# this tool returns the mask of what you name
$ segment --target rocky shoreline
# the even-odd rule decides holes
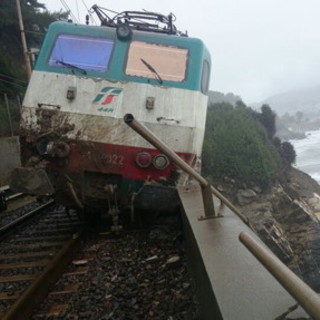
[[[288,141],[294,139],[302,139],[306,138],[306,133],[309,131],[319,130],[320,126],[320,119],[316,119],[312,121],[306,121],[294,122],[285,125],[277,123],[277,129],[276,136],[280,138],[281,140]]]
[[[280,180],[273,185],[268,192],[264,192],[259,188],[255,186],[239,188],[232,179],[225,179],[217,185],[218,189],[237,204],[242,213],[249,218],[251,226],[264,243],[292,270],[297,274],[315,290],[320,293],[320,187],[317,182],[308,175],[294,168],[290,168],[286,175],[285,179]]]

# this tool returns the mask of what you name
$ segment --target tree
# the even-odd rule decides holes
[[[0,3],[0,95],[4,93],[11,95],[23,94],[27,83],[27,77],[24,68],[20,29],[17,14],[16,1],[12,0],[1,0]],[[45,6],[36,0],[20,0],[28,48],[39,48],[47,28],[50,23],[56,20],[60,17],[64,18],[68,15],[63,12],[50,13],[45,10]]]
[[[20,112],[17,100],[17,96],[22,96],[27,86],[27,76],[24,67],[23,51],[22,47],[20,30],[15,0],[1,0],[0,3],[0,135],[6,135],[10,134],[7,117],[7,114],[4,102],[4,93],[8,95],[12,119],[15,131],[17,133],[19,122]],[[67,17],[67,13],[61,12],[50,13],[45,10],[45,6],[36,0],[20,0],[28,48],[39,48],[42,42],[45,33],[49,24],[58,19]]]
[[[293,146],[290,142],[282,142],[279,148],[279,153],[283,161],[285,166],[290,166],[295,163],[296,159],[296,153]]]
[[[268,139],[265,129],[255,118],[255,113],[241,101],[235,108],[228,104],[224,103],[212,105],[208,110],[205,139],[203,153],[203,173],[208,176],[227,176],[232,177],[244,182],[254,182],[262,186],[267,186],[277,170],[279,162],[279,156],[274,146]]]
[[[264,126],[267,132],[268,136],[270,140],[273,138],[276,131],[275,121],[276,115],[272,110],[270,106],[266,104],[263,104],[261,108],[261,114],[258,114],[258,118],[263,126]]]

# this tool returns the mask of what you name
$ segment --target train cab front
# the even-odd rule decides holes
[[[33,155],[28,160],[24,167],[15,169],[11,187],[22,192],[39,196],[53,196],[58,202],[70,207],[76,207],[84,211],[88,210],[102,213],[139,210],[157,213],[165,212],[167,213],[175,211],[179,204],[177,193],[175,187],[181,171],[165,155],[154,149],[138,147],[105,144],[92,142],[71,140],[61,141],[46,139],[41,139],[22,148],[34,151]],[[181,152],[180,157],[190,164],[194,163],[195,155]]]
[[[16,169],[11,186],[23,192],[42,196],[53,195],[60,203],[84,209],[103,210],[113,213],[122,209],[134,208],[158,212],[174,210],[179,205],[175,187],[180,174],[179,170],[167,157],[156,150],[123,122],[123,116],[129,113],[133,114],[191,166],[201,156],[207,106],[207,95],[210,73],[210,56],[202,40],[182,35],[172,23],[172,18],[152,13],[126,12],[110,21],[103,21],[102,26],[93,26],[62,22],[54,22],[49,28],[34,68],[22,106],[21,135],[22,160],[24,167]],[[134,23],[147,18],[148,24]],[[150,18],[158,20],[155,24],[150,24]]]

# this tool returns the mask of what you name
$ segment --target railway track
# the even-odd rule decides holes
[[[0,213],[4,212],[8,212],[12,213],[12,211],[16,211],[24,207],[28,209],[27,205],[31,203],[37,203],[36,198],[22,193],[16,193],[12,191],[9,185],[7,185],[5,186],[0,187]],[[0,224],[3,224],[2,221],[4,219],[1,219]],[[3,215],[0,216],[3,217]]]
[[[35,216],[40,212],[45,209],[53,203],[52,198],[46,202],[42,204],[35,201],[30,203],[21,209],[13,211],[9,211],[5,214],[1,214],[0,225],[0,239],[1,239],[7,236],[9,232],[14,232],[14,229],[29,219]]]
[[[141,230],[123,231],[119,233],[105,232],[88,234],[86,241],[82,244],[81,249],[73,256],[72,261],[65,270],[62,276],[53,287],[45,300],[34,313],[31,319],[99,319],[103,320],[112,319],[197,319],[197,308],[192,281],[187,266],[187,261],[181,240],[181,232],[179,224],[175,222],[173,223],[155,226]]]
[[[2,241],[0,245],[0,318],[5,320],[36,319],[162,319],[165,314],[170,319],[197,319],[197,306],[191,278],[187,268],[187,263],[181,240],[181,232],[178,220],[171,218],[171,223],[161,224],[143,229],[118,232],[80,232],[83,226],[75,212],[67,213],[63,207],[53,206],[49,203],[44,206],[29,204],[21,211],[34,211],[33,215],[39,210],[44,210],[40,217],[33,218],[19,227],[26,212],[10,223],[10,227],[0,226]]]
[[[63,263],[61,259],[68,256],[69,252],[75,244],[78,237],[73,236],[82,228],[82,222],[80,222],[76,213],[66,213],[65,209],[57,206],[46,208],[49,204],[39,206],[26,214],[22,214],[16,221],[10,222],[10,226],[6,225],[2,227],[2,240],[0,244],[0,314],[1,319],[28,319],[28,315],[32,309],[32,302],[37,302],[46,292],[46,286],[48,286],[48,281],[54,281],[54,277],[57,277],[58,271],[57,264],[60,265]],[[46,210],[35,218],[21,225],[21,221],[41,210]],[[9,234],[7,233],[10,228]]]

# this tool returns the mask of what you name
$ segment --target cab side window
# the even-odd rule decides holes
[[[201,91],[206,94],[208,90],[209,86],[209,80],[210,82],[209,76],[210,78],[210,65],[208,61],[206,60],[204,60],[203,63],[202,73],[201,84]]]

